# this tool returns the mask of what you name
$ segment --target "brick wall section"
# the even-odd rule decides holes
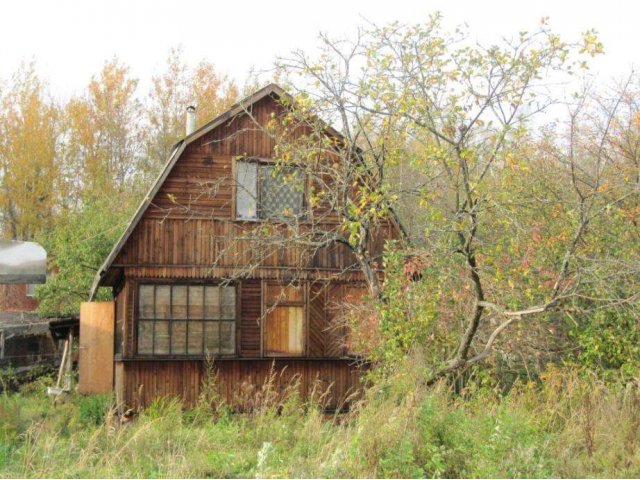
[[[0,285],[0,311],[32,311],[36,310],[38,305],[36,299],[27,296],[27,284],[10,284],[8,285]]]

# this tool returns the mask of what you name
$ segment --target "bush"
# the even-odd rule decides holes
[[[11,366],[0,369],[0,392],[7,393],[13,391],[17,389],[19,384],[17,376],[14,369]]]
[[[113,405],[113,394],[94,394],[96,395],[83,396],[79,397],[78,404],[78,416],[81,423],[88,426],[96,426],[104,423],[105,417],[110,409]]]
[[[576,327],[573,334],[580,349],[579,360],[581,365],[588,369],[601,371],[605,371],[609,375],[623,374],[628,378],[632,378],[638,373],[640,366],[640,332],[637,318],[629,313],[621,313],[610,311],[600,311],[590,316],[588,320]]]

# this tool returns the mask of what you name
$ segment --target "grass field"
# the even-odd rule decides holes
[[[370,389],[362,400],[348,414],[326,415],[315,405],[301,402],[293,393],[280,402],[266,394],[251,413],[238,414],[216,400],[215,388],[210,388],[198,407],[184,411],[176,401],[158,400],[132,421],[124,423],[116,416],[111,396],[71,396],[56,406],[43,393],[47,379],[23,387],[22,392],[0,396],[0,477],[10,477],[640,477],[640,396],[637,383],[606,384],[593,377],[582,377],[571,371],[551,370],[539,383],[516,385],[506,397],[490,389],[471,387],[461,395],[454,395],[442,386],[430,389],[419,387],[419,371],[407,368]]]

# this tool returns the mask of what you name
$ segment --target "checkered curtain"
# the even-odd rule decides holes
[[[295,217],[302,215],[303,205],[303,187],[300,179],[301,177],[299,170],[290,170],[286,171],[281,169],[275,170],[272,166],[260,168],[261,194],[261,205],[260,218],[270,218]]]

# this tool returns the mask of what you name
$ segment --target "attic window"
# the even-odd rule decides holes
[[[236,290],[234,286],[196,285],[157,285],[149,284],[139,286],[138,311],[138,354],[160,356],[173,355],[202,356],[206,354],[219,355],[230,355],[235,353]]]
[[[256,161],[237,161],[236,218],[246,220],[296,218],[300,217],[303,212],[303,205],[304,189],[302,181],[302,175],[300,169],[295,167],[281,167],[270,164],[260,163]]]

